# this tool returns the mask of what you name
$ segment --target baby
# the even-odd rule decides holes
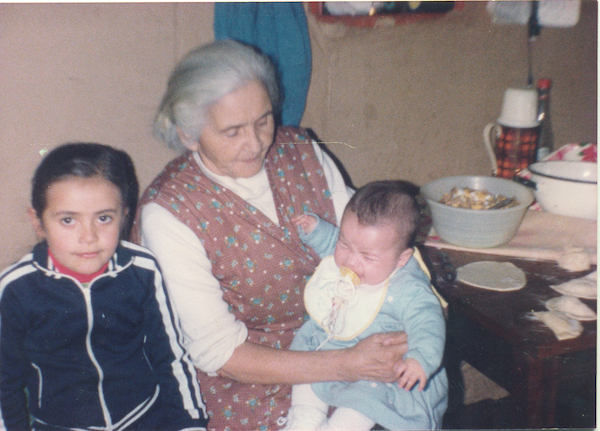
[[[367,381],[304,384],[293,386],[292,403],[284,429],[359,429],[370,430],[376,423],[387,429],[432,429],[441,427],[441,420],[447,405],[447,377],[441,364],[445,340],[445,325],[440,302],[431,289],[429,277],[421,269],[418,252],[413,246],[419,227],[420,211],[416,201],[417,187],[404,181],[381,181],[368,184],[357,191],[348,203],[338,228],[309,213],[295,218],[302,240],[324,258],[307,284],[304,299],[310,318],[299,330],[291,346],[293,350],[339,349],[351,346],[369,335],[380,332],[403,331],[407,332],[409,349],[404,357],[398,384],[386,384]],[[329,406],[337,407],[331,417],[327,417]]]

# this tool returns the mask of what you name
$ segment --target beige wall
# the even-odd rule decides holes
[[[0,172],[1,188],[0,268],[7,266],[29,250],[35,241],[26,214],[29,197],[29,181],[42,153],[65,141],[84,140],[103,142],[126,150],[133,156],[143,188],[173,155],[150,135],[150,125],[168,75],[175,62],[190,48],[213,39],[213,3],[146,3],[68,4],[0,4]],[[313,78],[303,125],[312,127],[323,141],[338,142],[328,147],[342,160],[356,186],[377,178],[404,178],[422,184],[431,179],[454,174],[488,174],[489,164],[481,140],[482,127],[498,115],[505,88],[524,85],[527,74],[524,27],[491,25],[484,3],[466,2],[465,7],[440,20],[386,28],[355,29],[319,24],[309,17],[313,51]],[[597,139],[596,109],[597,2],[585,0],[580,23],[573,29],[543,29],[535,51],[535,76],[548,75],[554,79],[553,110],[556,137],[559,143]]]
[[[134,160],[141,184],[145,187],[175,153],[167,149],[152,137],[150,127],[169,73],[177,60],[192,47],[213,40],[213,3],[142,3],[116,4],[0,4],[0,175],[1,182],[0,195],[1,238],[0,267],[4,267],[27,252],[36,241],[25,212],[29,204],[30,180],[43,152],[67,141],[92,141],[110,144],[128,151]]]

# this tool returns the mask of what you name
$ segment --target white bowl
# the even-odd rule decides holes
[[[457,176],[438,179],[422,187],[421,194],[426,200],[430,208],[433,227],[439,236],[448,243],[469,248],[489,248],[498,246],[508,242],[515,236],[527,209],[535,199],[529,188],[515,182],[500,178],[484,176]],[[451,191],[454,187],[488,191],[493,194],[499,194],[510,198],[515,197],[520,204],[513,207],[487,210],[477,210],[453,207],[439,202],[444,194]]]
[[[561,215],[591,219],[597,219],[598,210],[597,201],[597,164],[592,162],[570,161],[545,161],[532,164],[528,168],[532,176],[531,180],[535,185],[534,195],[541,207],[546,211]]]

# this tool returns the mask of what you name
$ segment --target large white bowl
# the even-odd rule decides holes
[[[515,236],[527,209],[534,200],[533,194],[529,188],[515,182],[500,178],[484,176],[458,176],[438,179],[429,183],[421,188],[421,194],[426,200],[430,208],[433,227],[439,236],[448,243],[469,248],[491,248],[507,243]],[[451,191],[455,187],[463,188],[467,187],[476,190],[486,190],[490,193],[516,198],[520,204],[513,207],[487,210],[477,210],[453,207],[439,202],[444,194]]]
[[[597,164],[592,162],[570,161],[545,161],[532,164],[528,168],[532,175],[531,181],[535,184],[534,196],[542,208],[546,211],[561,215],[591,219],[597,219],[598,210],[597,201]]]

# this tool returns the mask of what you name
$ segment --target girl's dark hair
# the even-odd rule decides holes
[[[101,176],[115,185],[120,191],[123,204],[128,210],[121,234],[121,238],[128,239],[137,207],[139,187],[133,162],[127,153],[109,146],[95,143],[82,143],[78,142],[61,145],[47,154],[36,169],[32,182],[31,205],[40,219],[47,205],[47,191],[52,184],[68,177],[90,178],[96,176]]]
[[[414,246],[421,222],[421,208],[418,201],[419,187],[407,181],[395,180],[370,182],[357,190],[348,203],[346,211],[350,210],[355,213],[360,224],[366,226],[374,226],[386,223],[390,223],[396,226],[399,237],[405,248]]]

